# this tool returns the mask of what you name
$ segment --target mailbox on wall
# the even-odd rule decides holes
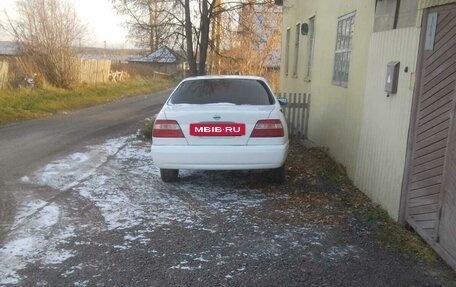
[[[397,93],[399,74],[399,72],[400,62],[394,61],[396,62],[389,62],[387,66],[387,72],[386,79],[385,90],[388,94],[388,95]]]

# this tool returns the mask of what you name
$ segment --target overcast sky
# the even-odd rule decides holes
[[[88,28],[90,41],[87,45],[92,46],[103,47],[105,40],[108,48],[113,48],[132,47],[126,43],[126,37],[127,33],[126,29],[122,27],[123,18],[115,13],[109,0],[72,0],[75,6],[81,20]],[[0,19],[4,19],[5,16],[3,11],[6,10],[9,15],[14,15],[16,0],[0,0]],[[7,40],[8,36],[2,31],[0,31],[0,40]]]

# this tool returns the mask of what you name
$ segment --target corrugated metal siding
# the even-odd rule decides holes
[[[407,144],[413,88],[414,77],[420,32],[420,28],[408,28],[396,30],[374,33],[371,38],[369,51],[368,67],[362,123],[355,180],[355,184],[371,198],[385,208],[393,218],[398,218],[399,207]],[[398,93],[388,98],[384,92],[387,64],[391,61],[400,61],[400,69]],[[404,72],[405,67],[408,67],[408,73]]]

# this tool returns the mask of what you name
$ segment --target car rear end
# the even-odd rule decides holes
[[[288,150],[288,137],[286,124],[282,113],[281,108],[264,79],[253,77],[199,77],[185,80],[176,88],[158,115],[153,130],[152,156],[155,164],[162,170],[194,169],[213,170],[274,169],[281,168],[285,161]]]

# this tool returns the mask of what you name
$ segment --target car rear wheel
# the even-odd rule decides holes
[[[271,181],[274,183],[284,183],[286,178],[285,165],[280,166],[282,167],[276,168],[271,170]]]
[[[160,169],[160,173],[162,181],[165,182],[175,182],[178,180],[178,176],[179,170],[175,169]]]

